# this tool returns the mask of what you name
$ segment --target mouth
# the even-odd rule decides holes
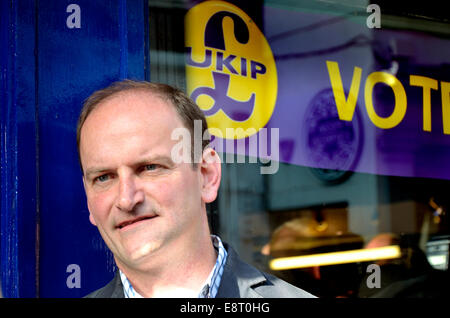
[[[123,228],[136,223],[139,222],[146,220],[152,219],[156,217],[157,215],[148,216],[148,215],[146,216],[141,216],[130,220],[124,221],[120,223],[115,227],[118,229],[123,229]]]

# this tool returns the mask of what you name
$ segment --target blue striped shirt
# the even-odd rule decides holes
[[[222,241],[219,237],[215,235],[211,235],[213,245],[216,250],[218,255],[216,261],[215,265],[205,282],[198,295],[198,298],[215,298],[217,294],[220,284],[227,256],[227,252],[223,245]],[[121,281],[122,281],[125,298],[143,298],[133,287],[123,272],[119,270]]]

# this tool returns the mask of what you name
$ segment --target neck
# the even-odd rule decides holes
[[[118,266],[128,279],[136,291],[144,297],[197,297],[198,294],[215,264],[217,256],[210,237],[209,232],[208,235],[203,235],[201,239],[187,246],[185,244],[182,248],[174,249],[167,249],[155,255],[149,256],[149,260],[139,266],[129,266],[116,260]]]

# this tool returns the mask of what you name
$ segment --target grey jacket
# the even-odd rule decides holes
[[[265,273],[242,261],[234,250],[228,244],[224,243],[226,249],[228,254],[223,273],[220,286],[216,298],[315,298],[315,296],[284,281],[272,275]],[[124,298],[123,288],[120,276],[117,271],[114,277],[106,286],[93,292],[86,296],[88,298]]]

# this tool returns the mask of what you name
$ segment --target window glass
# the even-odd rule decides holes
[[[450,178],[450,122],[449,21],[441,7],[397,7],[389,1],[377,1],[377,5],[364,1],[157,1],[149,0],[150,79],[179,87],[188,93],[205,112],[209,126],[213,128],[214,146],[223,155],[222,181],[218,199],[208,207],[212,231],[231,244],[244,260],[320,297],[438,297],[447,293],[450,233],[448,217]]]

